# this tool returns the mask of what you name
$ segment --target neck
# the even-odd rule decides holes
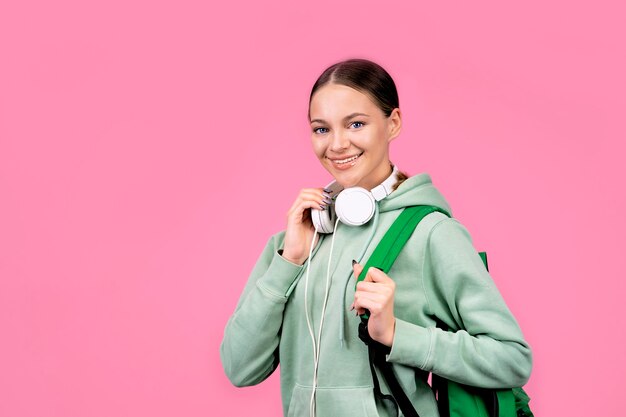
[[[370,190],[378,202],[387,196],[393,191],[393,187],[397,181],[397,168],[390,163],[389,167],[391,172],[387,176],[380,184]]]

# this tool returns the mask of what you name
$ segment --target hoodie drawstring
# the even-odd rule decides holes
[[[344,306],[344,302],[346,295],[348,285],[352,282],[351,278],[353,277],[353,269],[348,276],[345,285],[344,285],[342,297],[340,298],[341,308],[341,316],[339,324],[339,335],[340,345],[342,349],[345,338],[345,320],[346,310]],[[379,210],[378,203],[376,203],[371,232],[365,244],[357,258],[357,262],[360,263],[366,252],[374,236],[378,227],[379,217]]]

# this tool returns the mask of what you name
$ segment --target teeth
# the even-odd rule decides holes
[[[356,160],[360,155],[361,154],[357,155],[356,155],[350,158],[345,159],[341,160],[334,160],[333,162],[337,163],[338,164],[343,164]]]

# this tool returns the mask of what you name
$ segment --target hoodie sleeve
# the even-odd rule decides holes
[[[529,378],[532,365],[531,350],[524,338],[518,324],[503,299],[473,246],[468,232],[457,220],[448,218],[439,222],[431,229],[426,248],[424,271],[424,283],[431,314],[446,323],[453,331],[447,331],[434,327],[423,327],[397,319],[394,339],[388,361],[420,368],[457,382],[479,387],[494,388],[506,388],[523,386]]]
[[[226,375],[235,386],[246,386],[258,384],[268,377],[278,366],[278,348],[284,308],[298,276],[303,266],[289,262],[279,254],[282,232],[270,239],[255,265],[241,295],[234,313],[227,322],[220,350],[220,356]]]

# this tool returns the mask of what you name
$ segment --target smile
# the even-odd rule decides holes
[[[347,164],[356,161],[363,153],[362,151],[361,153],[348,158],[342,159],[331,159],[329,158],[334,164],[341,165]]]

